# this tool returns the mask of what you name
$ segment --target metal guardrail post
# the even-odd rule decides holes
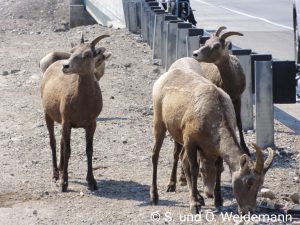
[[[201,48],[210,37],[208,36],[201,36],[200,39],[200,46]]]
[[[133,33],[138,33],[138,29],[137,14],[137,3],[135,2],[129,2],[125,5],[128,5],[128,21],[129,25],[128,30]]]
[[[147,17],[148,19],[147,14],[149,11],[151,6],[155,6],[157,7],[159,5],[158,2],[154,1],[148,1],[150,2],[146,2],[143,4],[141,16],[142,21],[141,22],[141,31],[142,37],[144,41],[147,41],[148,33],[148,21]]]
[[[152,49],[153,47],[153,42],[155,27],[155,21],[156,15],[160,14],[164,14],[166,12],[162,9],[157,9],[159,10],[153,10],[150,14],[150,25],[149,36],[149,40],[148,40],[150,48]]]
[[[168,25],[167,36],[166,41],[166,60],[165,69],[167,70],[176,59],[176,48],[177,30],[179,26],[181,26],[185,27],[187,23],[183,23],[183,21],[178,20],[176,21],[170,21],[170,23]]]
[[[183,57],[186,56],[186,36],[188,36],[189,30],[190,27],[191,29],[193,25],[190,23],[184,23],[186,24],[185,26],[180,28],[178,27],[177,31],[176,40],[176,47],[175,60]]]
[[[171,14],[163,13],[165,14],[157,14],[155,15],[154,24],[153,45],[152,43],[153,54],[152,57],[154,59],[161,59],[162,57],[161,49],[162,35],[162,29],[163,21],[165,21],[169,16],[170,18]],[[173,20],[177,18],[174,16],[171,18]]]
[[[255,61],[255,93],[256,99],[256,141],[258,145],[262,148],[271,147],[269,146],[274,146],[274,123],[273,100],[273,96],[272,61]]]
[[[241,112],[242,126],[243,130],[247,131],[248,130],[253,130],[254,126],[253,117],[253,104],[252,87],[251,66],[251,53],[252,51],[248,49],[242,49],[238,50],[232,50],[232,54],[236,56],[239,60],[245,75],[246,79],[246,86],[244,91],[241,97]]]
[[[189,31],[188,36],[185,37],[185,42],[184,40],[185,46],[185,56],[191,57],[193,55],[193,51],[199,49],[200,45],[200,35],[201,37],[204,33],[204,31],[203,29],[191,28]]]
[[[255,84],[255,61],[271,61],[272,59],[272,55],[268,54],[251,54],[251,63],[252,79],[252,84]],[[255,93],[255,85],[252,85],[252,93]]]
[[[154,10],[158,10],[162,9],[158,6],[152,6],[148,8],[146,12],[147,22],[147,35],[146,40],[147,38],[147,42],[150,46],[151,32],[151,14],[152,14]]]

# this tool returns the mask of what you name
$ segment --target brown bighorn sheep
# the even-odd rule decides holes
[[[99,84],[95,78],[94,74],[95,68],[95,59],[105,52],[105,47],[95,48],[96,44],[102,39],[110,36],[106,35],[101,35],[95,39],[90,43],[82,43],[75,49],[68,60],[59,60],[50,65],[43,75],[41,83],[41,94],[47,127],[49,132],[50,140],[50,144],[52,152],[53,170],[53,178],[58,181],[60,172],[61,178],[61,191],[67,191],[68,183],[68,163],[71,151],[70,146],[70,142],[71,128],[84,128],[86,132],[86,151],[88,164],[87,179],[90,190],[97,190],[97,184],[94,178],[92,168],[93,142],[93,137],[96,127],[96,119],[102,109],[102,96]],[[57,167],[56,150],[56,144],[54,132],[54,121],[62,124],[61,153],[59,168]]]
[[[264,162],[263,155],[260,148],[255,146],[257,158],[255,163],[244,153],[239,144],[235,133],[236,125],[235,113],[230,97],[221,89],[217,87],[208,80],[192,70],[186,68],[170,70],[162,75],[155,83],[153,88],[154,130],[154,137],[155,139],[152,158],[153,168],[152,187],[150,191],[151,200],[153,204],[158,204],[157,175],[157,167],[160,150],[162,146],[166,131],[168,130],[175,142],[183,146],[183,150],[180,154],[190,193],[190,208],[192,213],[198,213],[201,208],[201,197],[197,190],[197,181],[199,170],[199,166],[197,158],[197,152],[200,153],[203,163],[212,168],[209,175],[215,178],[214,182],[215,186],[215,205],[218,206],[222,205],[222,197],[219,189],[221,180],[222,164],[218,162],[221,157],[228,165],[232,174],[232,181],[233,191],[239,207],[239,212],[246,213],[255,209],[257,193],[264,180],[264,177],[272,162],[274,153],[272,149],[269,149],[269,158]]]
[[[169,70],[172,70],[176,68],[189,68],[196,72],[203,71],[201,75],[208,79],[216,85],[224,90],[231,98],[234,106],[241,146],[245,153],[250,157],[250,152],[245,143],[242,128],[241,115],[240,117],[241,109],[241,96],[245,88],[245,75],[237,57],[229,54],[228,47],[230,42],[225,39],[232,35],[237,35],[242,36],[243,34],[236,32],[227,32],[220,36],[220,33],[227,28],[222,25],[210,39],[206,41],[205,45],[198,50],[193,52],[194,58],[185,57],[174,62],[171,66]],[[179,155],[181,148],[181,146],[175,143],[174,152],[174,162],[171,176],[167,191],[173,192],[176,188],[176,173]],[[180,180],[184,185],[186,181],[185,177],[182,170]],[[213,193],[209,193],[205,186],[205,192],[207,196],[212,197]]]
[[[72,55],[70,53],[64,52],[58,52],[54,51],[54,52],[49,53],[40,60],[39,65],[42,72],[43,74],[49,66],[55,62],[59,60],[70,59],[68,58]],[[104,74],[105,70],[105,61],[110,58],[111,54],[110,52],[105,52],[105,53],[97,55],[96,59],[95,60],[95,71],[94,71],[96,79],[99,81]],[[72,53],[76,47],[72,49],[71,52]]]

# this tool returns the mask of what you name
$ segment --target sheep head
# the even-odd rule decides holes
[[[110,54],[105,54],[106,49],[103,47],[96,48],[96,44],[101,40],[104,38],[109,37],[109,35],[101,35],[93,40],[91,43],[84,43],[84,39],[82,35],[80,46],[79,45],[71,50],[71,55],[69,59],[65,62],[62,69],[64,73],[68,74],[72,73],[76,73],[81,75],[86,74],[93,74],[95,67],[96,63],[96,67],[100,61],[100,65],[104,60],[110,56]]]
[[[268,148],[269,154],[267,159],[265,162],[264,160],[262,151],[257,145],[253,144],[253,146],[256,151],[256,162],[254,162],[245,154],[240,157],[240,169],[233,173],[232,179],[233,191],[237,201],[238,205],[238,211],[243,214],[254,211],[256,206],[257,194],[260,188],[264,181],[264,178],[266,173],[270,167],[273,161],[274,155],[274,151],[270,148]]]
[[[193,52],[193,56],[197,61],[202,62],[213,63],[218,64],[225,57],[229,55],[228,51],[228,47],[230,43],[230,42],[226,40],[228,37],[234,35],[243,36],[243,34],[238,32],[227,32],[221,35],[220,34],[226,27],[222,26],[209,38],[201,48]]]

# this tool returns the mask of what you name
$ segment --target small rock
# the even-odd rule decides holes
[[[292,203],[299,204],[300,194],[300,193],[294,193],[288,197],[290,197],[290,199],[294,202]]]
[[[295,183],[300,183],[300,181],[299,177],[294,177],[293,180]]]
[[[8,71],[4,71],[3,70],[2,75],[5,75],[3,76],[9,75],[9,72]]]
[[[45,190],[44,195],[49,195],[49,193],[50,192],[46,191]]]
[[[152,70],[152,73],[157,74],[161,73],[160,72],[160,69],[158,68],[156,68]]]
[[[84,194],[81,190],[80,192],[80,196],[83,197],[84,195]]]
[[[33,210],[33,215],[37,215],[37,210]]]
[[[128,68],[131,67],[131,63],[126,63],[125,62],[124,67]]]
[[[16,73],[20,71],[19,69],[12,69],[11,72],[11,74]]]
[[[111,96],[110,99],[115,99],[114,96]]]
[[[262,197],[268,198],[271,199],[275,199],[275,194],[270,190],[266,188],[262,188],[260,191]]]
[[[36,34],[41,34],[41,31],[37,31]]]
[[[29,183],[29,180],[26,180],[22,181],[23,184],[25,184]]]
[[[128,142],[126,138],[124,137],[122,137],[121,140],[123,144],[127,144]]]

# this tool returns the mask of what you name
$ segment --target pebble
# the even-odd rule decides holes
[[[126,63],[125,62],[124,67],[128,68],[131,67],[131,63]]]
[[[19,69],[12,69],[11,72],[11,74],[16,73],[20,71]]]
[[[5,75],[9,75],[9,72],[7,71],[2,71],[2,75],[7,76]]]
[[[300,193],[294,193],[289,196],[290,198],[293,202],[293,203],[298,204],[299,204],[300,194]]]
[[[158,68],[156,68],[152,70],[152,73],[159,74],[160,73],[160,69]]]
[[[81,190],[80,192],[80,196],[83,197],[84,195],[84,194]]]
[[[266,188],[262,188],[260,191],[262,197],[268,198],[271,199],[275,199],[275,195],[271,190]]]
[[[110,99],[115,99],[115,97],[113,96],[111,96]]]
[[[33,215],[37,215],[37,210],[33,210]]]

